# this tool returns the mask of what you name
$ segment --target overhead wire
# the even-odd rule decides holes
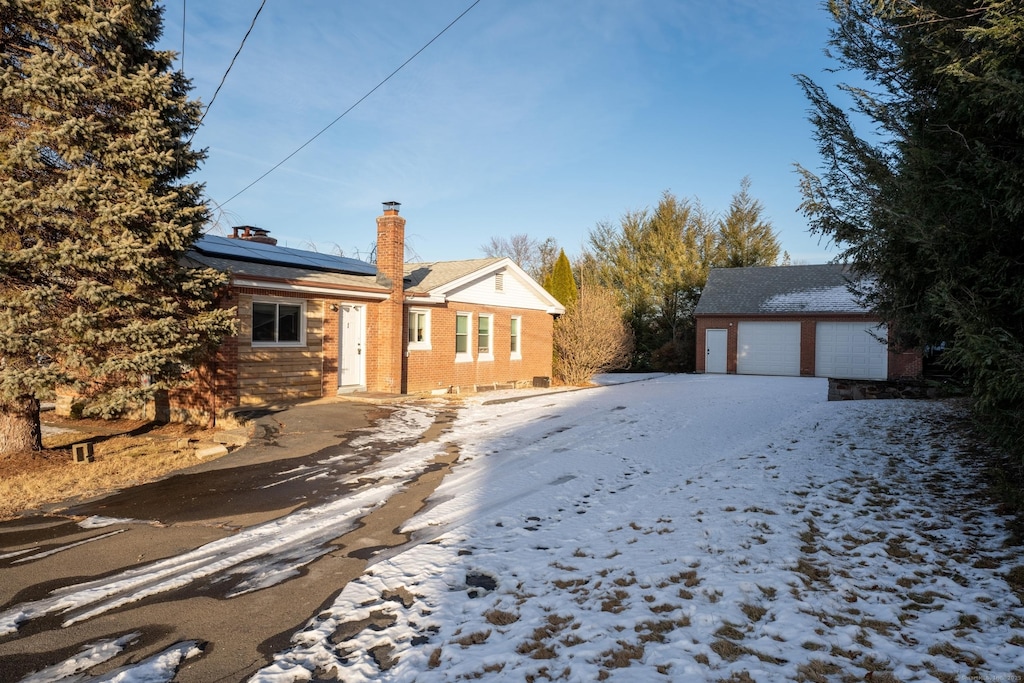
[[[183,0],[182,5],[182,26],[181,49],[179,64],[179,70],[182,75],[184,74],[185,48],[186,30],[185,26],[186,16],[187,0]]]
[[[205,107],[195,130],[189,140],[191,142],[217,97],[225,83],[230,72],[241,52],[256,23],[257,20],[265,5],[267,0],[262,1],[251,22],[248,29],[244,35],[240,44],[223,75],[210,100]]]
[[[474,0],[474,2],[424,45],[370,90],[333,120],[305,142],[260,176],[223,202],[219,204],[222,207],[248,190],[272,173],[313,142],[334,125],[380,88],[451,28],[482,0]]]

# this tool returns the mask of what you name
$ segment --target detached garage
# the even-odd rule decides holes
[[[885,323],[862,305],[851,291],[852,276],[845,266],[837,264],[717,269],[712,271],[695,311],[697,327],[697,372],[824,377],[877,380],[920,377],[922,357],[916,352],[897,353],[888,349],[888,332]]]

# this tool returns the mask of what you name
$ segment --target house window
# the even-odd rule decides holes
[[[510,321],[510,350],[512,359],[521,359],[521,316],[513,316]]]
[[[252,307],[252,344],[275,345],[290,345],[295,346],[304,344],[304,303],[291,303],[260,301],[254,301]]]
[[[479,360],[493,360],[492,348],[493,316],[489,315],[478,315],[477,345]]]
[[[455,339],[456,361],[471,361],[473,356],[469,346],[471,314],[465,313],[458,313],[456,316],[456,326]]]
[[[431,348],[430,344],[429,311],[423,310],[411,309],[408,315],[408,348],[411,350],[428,350]]]

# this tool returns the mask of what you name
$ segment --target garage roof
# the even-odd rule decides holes
[[[849,289],[855,278],[848,267],[842,264],[712,269],[695,311],[695,315],[740,315],[782,313],[865,313],[870,312]]]

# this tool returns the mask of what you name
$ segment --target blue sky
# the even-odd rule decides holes
[[[524,233],[539,239],[554,237],[570,256],[579,252],[590,230],[601,221],[617,221],[624,212],[654,206],[665,190],[723,213],[744,176],[795,262],[824,263],[835,255],[836,247],[810,234],[799,210],[800,197],[794,162],[816,169],[819,161],[807,115],[808,105],[792,76],[800,72],[827,83],[825,48],[830,18],[817,0],[484,0],[370,97],[276,171],[239,196],[229,199],[350,107],[472,4],[472,0],[269,0],[194,142],[210,154],[196,178],[205,183],[208,197],[223,205],[217,232],[242,224],[267,228],[286,245],[367,256],[383,201],[399,201],[407,221],[407,241],[417,261],[479,258],[490,237]],[[209,101],[261,0],[219,0],[186,3],[184,69],[194,84],[193,97]],[[167,0],[162,48],[182,50],[182,0]]]

